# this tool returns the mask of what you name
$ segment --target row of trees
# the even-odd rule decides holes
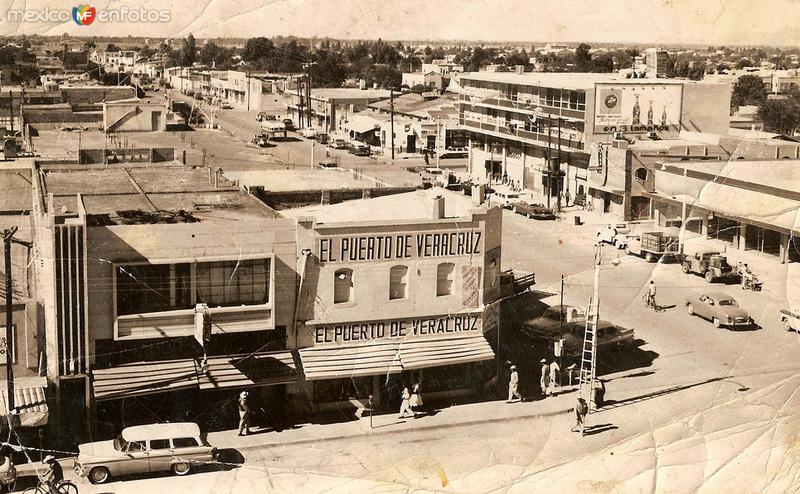
[[[753,105],[758,106],[758,115],[764,125],[765,131],[793,135],[795,130],[800,126],[800,88],[793,84],[789,88],[787,94],[777,98],[769,98],[769,92],[760,77],[753,75],[743,75],[737,81],[733,89],[731,103],[732,112],[736,111],[740,106]]]

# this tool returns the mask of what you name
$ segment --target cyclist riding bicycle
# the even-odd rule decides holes
[[[63,470],[61,466],[52,455],[47,455],[41,462],[46,466],[47,470],[41,477],[42,483],[47,486],[50,493],[54,494],[58,494],[61,492],[57,489],[57,485],[64,480]]]

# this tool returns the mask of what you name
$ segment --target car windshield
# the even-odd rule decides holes
[[[723,299],[718,302],[718,305],[723,306],[733,306],[735,307],[739,305],[734,301],[729,299]]]
[[[113,444],[114,448],[119,451],[122,451],[126,444],[126,441],[120,436],[118,436],[114,439]]]

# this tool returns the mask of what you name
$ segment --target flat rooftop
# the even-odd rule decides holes
[[[682,84],[693,83],[694,81],[675,79],[629,79],[618,73],[558,73],[528,72],[520,74],[512,72],[464,72],[459,77],[459,81],[468,80],[476,80],[492,82],[578,90],[594,89],[595,83],[604,83],[616,82],[628,84]]]
[[[442,97],[427,99],[416,93],[406,93],[394,98],[394,111],[398,113],[410,114],[418,116],[426,116],[427,111],[436,110],[452,110],[453,113],[458,113],[454,106],[456,98],[450,97]],[[371,108],[387,111],[390,111],[391,103],[387,99],[367,105]]]
[[[294,192],[328,190],[355,189],[362,189],[375,187],[374,181],[366,178],[355,178],[351,171],[338,169],[311,169],[304,167],[303,169],[291,170],[261,170],[227,171],[223,174],[229,179],[249,187],[256,186],[262,186],[266,192]],[[321,155],[320,160],[325,158]]]
[[[53,204],[56,213],[77,213],[77,195],[81,193],[87,215],[103,216],[94,220],[92,224],[141,224],[206,222],[273,218],[277,216],[272,209],[240,190],[224,176],[220,176],[217,187],[210,181],[207,169],[197,169],[176,164],[149,164],[111,167],[93,166],[45,170],[44,181],[47,193],[53,194]]]
[[[327,99],[365,99],[374,100],[390,97],[390,91],[382,89],[370,89],[348,88],[316,88],[311,90],[311,94],[312,98]]]
[[[415,191],[373,198],[354,200],[331,205],[316,205],[284,210],[280,211],[282,216],[293,218],[308,217],[314,217],[318,224],[333,223],[398,221],[419,220],[432,221],[434,217],[434,198],[439,195],[445,198],[445,218],[467,218],[476,207],[469,196],[437,187],[431,189]]]
[[[725,185],[726,179],[761,185],[773,188],[800,193],[800,160],[780,159],[782,160],[741,160],[690,162],[671,162],[665,163],[668,169],[687,170],[705,173],[721,179],[714,182]]]
[[[32,208],[32,192],[31,169],[3,167],[0,170],[0,212],[11,212],[30,211]]]

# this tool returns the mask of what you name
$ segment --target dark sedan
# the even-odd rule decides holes
[[[540,316],[525,322],[522,330],[531,337],[543,339],[554,342],[563,337],[565,353],[572,356],[580,355],[582,347],[586,322],[582,312],[575,308],[567,305],[561,306],[556,305],[549,308]],[[599,320],[597,330],[598,348],[613,345],[620,345],[633,342],[634,338],[634,329],[625,328],[604,320]],[[563,324],[560,325],[560,313],[563,318]]]
[[[552,208],[548,208],[541,204],[520,201],[513,204],[512,208],[515,213],[539,220],[553,220],[557,218]]]

